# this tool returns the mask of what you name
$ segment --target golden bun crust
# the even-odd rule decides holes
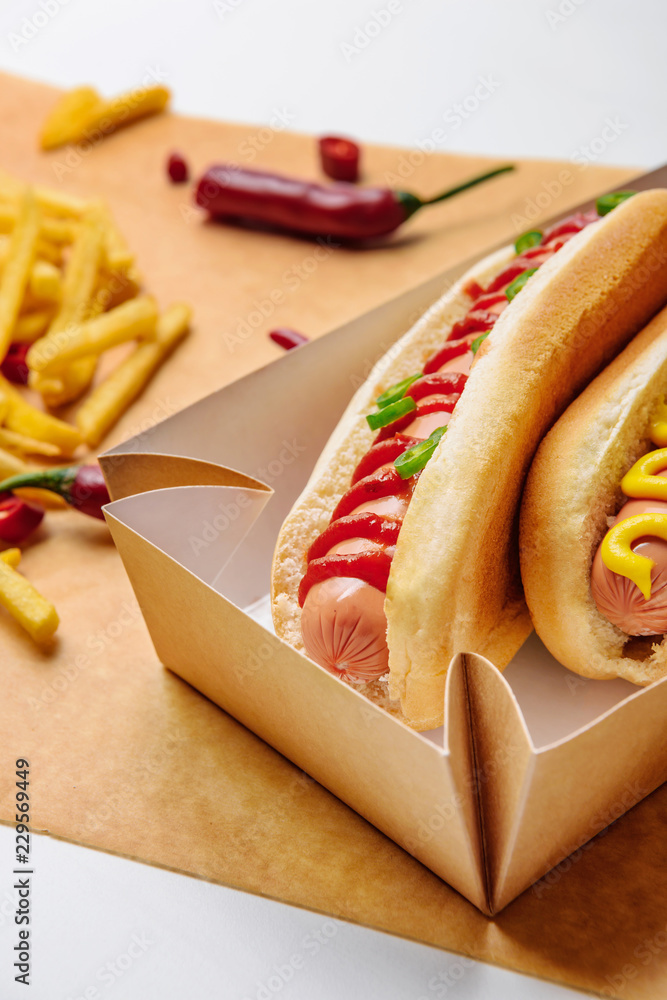
[[[541,444],[531,468],[522,502],[520,535],[521,569],[526,598],[536,630],[553,655],[570,669],[582,675],[602,679],[621,677],[642,686],[667,675],[667,638],[652,637],[634,641],[600,614],[591,596],[590,580],[593,557],[607,529],[607,519],[617,513],[625,499],[620,489],[621,478],[638,458],[655,447],[647,436],[650,419],[667,388],[667,308],[655,318],[568,409]]]
[[[389,652],[389,690],[411,722],[430,727],[442,723],[445,676],[452,657],[459,652],[479,652],[503,669],[532,630],[521,586],[518,545],[518,505],[529,465],[542,437],[583,387],[644,325],[667,300],[667,191],[655,190],[633,196],[599,222],[586,228],[543,265],[499,319],[478,358],[448,427],[407,510],[389,577],[386,604]]]

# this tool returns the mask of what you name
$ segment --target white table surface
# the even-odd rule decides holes
[[[341,0],[326,3],[301,0],[5,0],[0,9],[0,68],[65,86],[89,82],[110,94],[158,76],[173,89],[176,111],[250,123],[268,123],[278,111],[287,116],[292,129],[319,134],[337,131],[367,140],[412,146],[437,135],[437,149],[511,156],[549,157],[653,167],[667,160],[664,126],[667,85],[664,5],[657,0],[637,0],[631,6],[618,0],[458,0]],[[13,982],[12,947],[16,943],[12,883],[13,830],[0,827],[0,997],[39,1000],[153,1000],[269,1000],[278,994],[286,1000],[455,997],[459,1000],[554,1000],[581,994],[433,949],[211,884],[44,837],[34,837],[33,950],[31,990]]]

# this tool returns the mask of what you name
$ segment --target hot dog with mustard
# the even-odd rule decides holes
[[[574,672],[601,679],[621,677],[642,686],[667,675],[667,395],[667,312],[665,308],[581,394],[542,442],[530,472],[521,510],[521,567],[526,597],[536,630],[554,656]]]

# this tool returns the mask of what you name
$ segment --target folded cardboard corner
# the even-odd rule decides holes
[[[488,915],[499,911],[533,882],[667,778],[667,751],[662,734],[667,698],[667,681],[642,690],[621,682],[584,681],[559,666],[533,638],[503,676],[490,662],[473,653],[454,658],[447,677],[444,730],[424,735],[415,732],[283,642],[245,610],[265,600],[277,532],[356,385],[417,310],[431,303],[444,283],[443,276],[209,396],[100,458],[113,499],[105,513],[161,661],[299,766],[444,879]]]

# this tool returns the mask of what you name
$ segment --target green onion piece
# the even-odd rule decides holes
[[[506,288],[505,292],[507,299],[511,302],[515,296],[519,293],[526,283],[529,278],[539,269],[536,268],[530,268],[523,272],[512,282]]]
[[[403,397],[408,388],[417,380],[423,376],[421,372],[406,378],[401,381],[394,384],[379,396],[376,400],[377,406],[381,409]]]
[[[525,250],[537,245],[541,242],[543,234],[540,230],[532,230],[521,235],[516,241],[514,246],[517,254],[521,254]]]
[[[619,204],[636,194],[636,191],[619,191],[602,196],[596,200],[596,209],[599,216],[604,216],[614,209]]]
[[[481,345],[481,344],[489,335],[491,331],[487,331],[476,338],[472,341],[471,346],[471,350],[474,356]]]
[[[424,467],[435,450],[442,436],[447,429],[446,425],[434,430],[429,437],[408,449],[394,460],[394,464],[402,479],[408,479]]]
[[[410,397],[404,397],[384,407],[378,412],[368,414],[366,418],[369,425],[372,430],[376,430],[388,425],[399,418],[416,409],[416,402]]]

